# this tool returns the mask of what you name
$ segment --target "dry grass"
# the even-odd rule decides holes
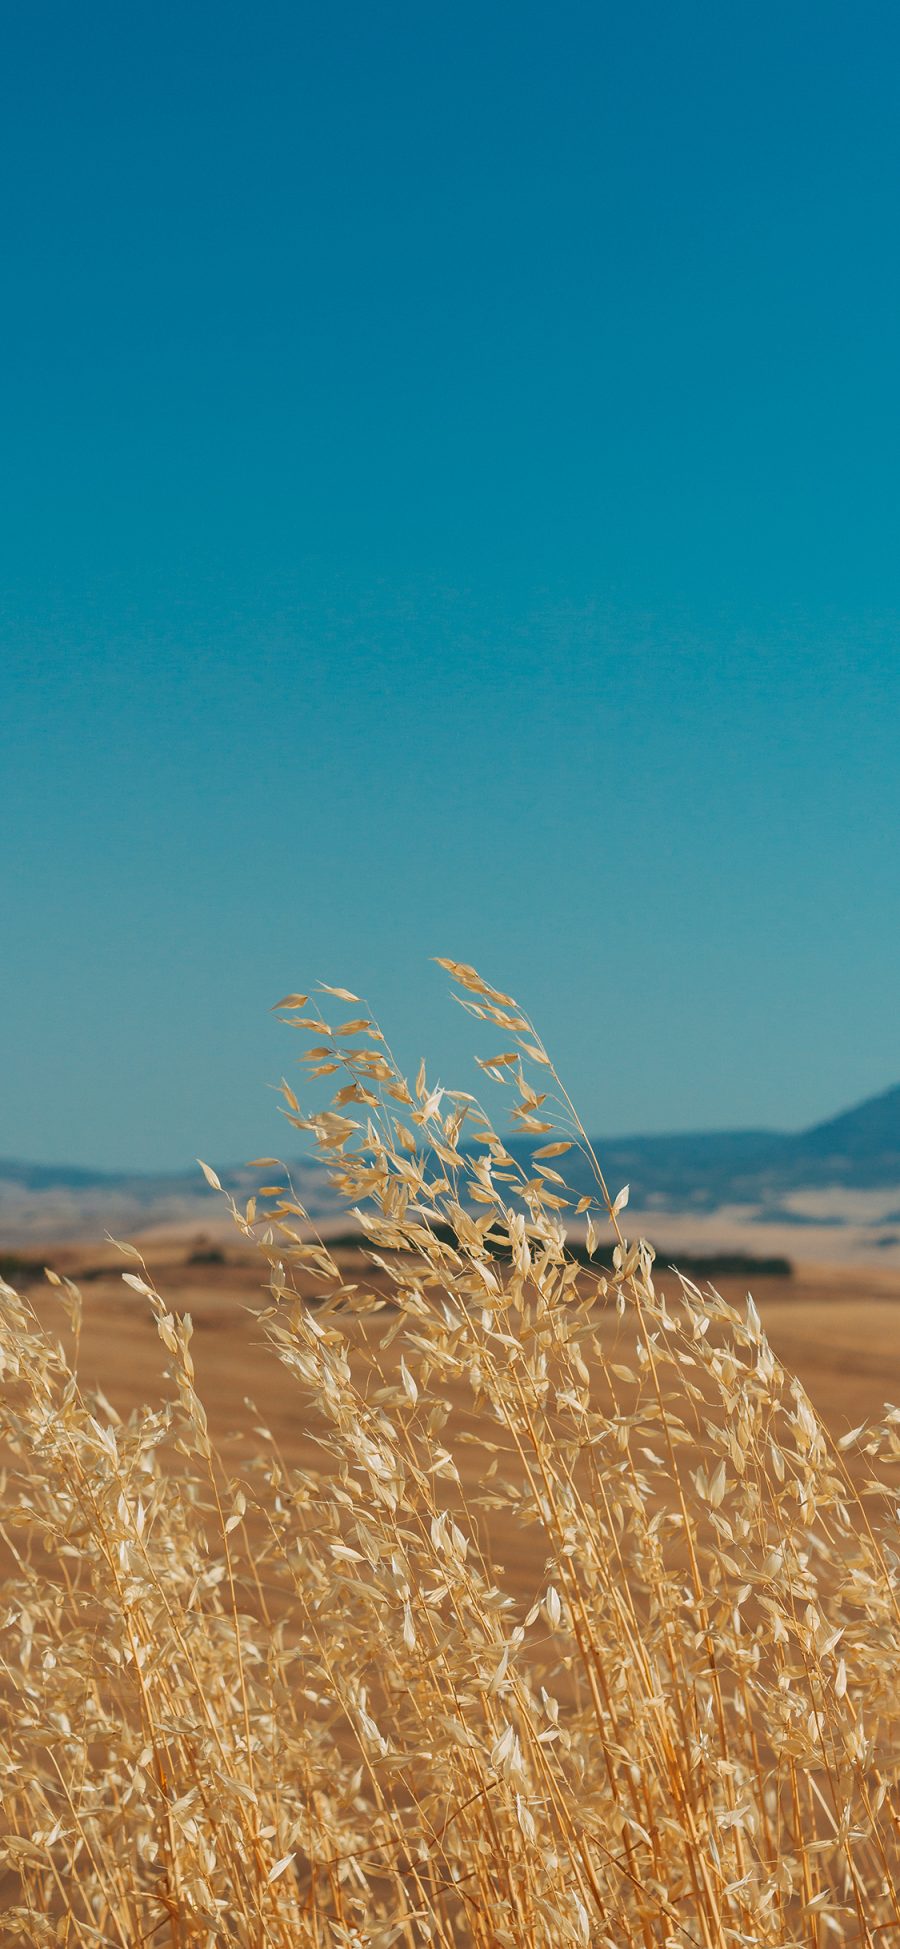
[[[254,1432],[245,1464],[212,1446],[193,1371],[190,1318],[173,1315],[142,1267],[124,1275],[154,1316],[170,1361],[170,1399],[127,1420],[77,1381],[81,1297],[62,1281],[63,1329],[8,1287],[0,1287],[4,1540],[12,1561],[4,1592],[0,1734],[8,1892],[4,1941],[30,1943],[341,1945],[589,1946],[886,1945],[900,1939],[897,1479],[900,1412],[835,1444],[800,1384],[782,1370],[756,1313],[687,1284],[663,1297],[646,1246],[623,1238],[624,1207],[602,1184],[581,1220],[618,1238],[615,1274],[586,1273],[565,1259],[564,1145],[587,1142],[536,1033],[515,1003],[456,966],[461,1001],[504,1039],[484,1067],[511,1091],[513,1115],[544,1152],[525,1178],[473,1099],[403,1082],[370,1019],[327,1025],[315,1011],[354,997],[288,998],[283,1013],[311,1038],[310,1069],[339,1083],[330,1108],[302,1115],[285,1085],[287,1116],[313,1134],[368,1234],[374,1276],[354,1275],[313,1239],[283,1171],[235,1221],[268,1261],[270,1298],[261,1317],[321,1451],[315,1469],[288,1464],[265,1429]],[[533,1590],[499,1568],[492,1543],[498,1519],[528,1535]]]

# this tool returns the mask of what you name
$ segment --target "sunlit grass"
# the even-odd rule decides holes
[[[782,1371],[757,1314],[669,1275],[656,1285],[650,1248],[626,1238],[627,1197],[611,1196],[536,1030],[513,1000],[449,963],[464,1006],[492,1031],[483,1069],[507,1090],[506,1118],[536,1146],[528,1169],[516,1161],[474,1098],[402,1079],[373,1020],[346,990],[285,998],[281,1013],[308,1040],[304,1065],[333,1092],[326,1108],[310,1108],[285,1084],[285,1115],[313,1136],[380,1272],[371,1288],[314,1237],[282,1165],[263,1159],[264,1186],[234,1221],[269,1263],[265,1329],[323,1446],[317,1472],[291,1470],[264,1429],[250,1434],[241,1476],[213,1450],[191,1356],[191,1334],[133,1258],[125,1274],[133,1302],[151,1308],[169,1358],[169,1399],[126,1422],[77,1381],[80,1295],[58,1280],[59,1327],[8,1286],[0,1287],[4,1547],[1,1738],[7,1939],[29,1943],[324,1945],[370,1949],[406,1944],[724,1949],[726,1944],[886,1946],[899,1939],[900,1616],[897,1597],[897,1411],[836,1447],[800,1384]],[[492,1523],[517,1524],[532,1588],[493,1562]],[[592,1244],[615,1240],[613,1271],[573,1263],[564,1240],[576,1222]],[[593,1161],[597,1191],[590,1201],[567,1191],[564,1158],[575,1144]],[[474,1439],[484,1457],[479,1490],[466,1498],[460,1479]],[[450,1409],[449,1386],[470,1392],[471,1415]],[[614,1362],[607,1324],[620,1316]]]

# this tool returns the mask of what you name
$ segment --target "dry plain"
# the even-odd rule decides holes
[[[288,1465],[319,1467],[323,1459],[308,1412],[294,1383],[267,1343],[258,1316],[267,1304],[266,1269],[258,1254],[228,1252],[221,1263],[193,1263],[182,1238],[146,1241],[146,1263],[168,1306],[177,1313],[190,1313],[195,1329],[193,1348],[198,1386],[214,1438],[229,1448],[237,1430],[252,1438],[252,1424],[262,1422],[272,1433]],[[890,1268],[800,1263],[789,1277],[760,1277],[753,1281],[753,1294],[775,1352],[788,1370],[800,1377],[814,1403],[835,1436],[879,1413],[885,1402],[900,1401],[900,1271]],[[166,1394],[165,1355],[146,1301],[122,1284],[121,1271],[130,1265],[109,1246],[50,1247],[49,1262],[83,1285],[84,1314],[79,1371],[84,1386],[100,1386],[120,1415],[160,1399]],[[389,1283],[356,1252],[339,1254],[345,1278],[389,1298]],[[634,1338],[633,1326],[609,1309],[603,1339],[626,1360]],[[747,1279],[721,1278],[714,1283],[727,1300],[742,1306],[747,1290]],[[29,1289],[45,1320],[52,1320],[55,1304],[49,1289],[37,1283]],[[450,1388],[455,1408],[471,1431],[478,1429],[467,1398]],[[520,1532],[505,1540],[509,1568],[528,1544]],[[477,1483],[481,1464],[476,1445],[469,1448],[471,1484]],[[677,1287],[673,1274],[662,1269],[656,1281],[664,1290]],[[399,1356],[393,1349],[385,1356],[388,1373]],[[360,1329],[348,1321],[351,1338]]]
[[[317,1415],[268,1346],[259,1316],[269,1303],[261,1257],[182,1238],[147,1239],[145,1253],[148,1270],[172,1311],[191,1314],[197,1387],[208,1411],[210,1429],[234,1477],[259,1443],[256,1428],[265,1428],[288,1465],[310,1470],[324,1466]],[[775,1353],[788,1369],[798,1374],[834,1435],[878,1415],[883,1402],[900,1398],[900,1275],[889,1269],[804,1265],[788,1277],[759,1277],[753,1293]],[[79,1282],[85,1303],[78,1372],[86,1389],[98,1386],[119,1416],[158,1402],[172,1390],[165,1372],[167,1360],[146,1298],[122,1283],[121,1271],[134,1265],[110,1247],[80,1244],[47,1253],[57,1268]],[[516,1603],[527,1609],[544,1579],[547,1536],[540,1526],[521,1528],[499,1507],[477,1525],[483,1547]],[[472,1509],[484,1486],[486,1455],[482,1442],[498,1432],[495,1424],[478,1418],[463,1387],[444,1382],[441,1391],[450,1397],[456,1438],[449,1441],[461,1472],[461,1494]],[[381,1290],[385,1308],[377,1321],[346,1321],[362,1374],[381,1320],[391,1326],[390,1282],[354,1250],[341,1253],[344,1283]],[[634,1323],[608,1306],[600,1317],[604,1351],[627,1362],[634,1346]],[[29,1281],[29,1295],[48,1326],[58,1318],[58,1295],[39,1277]],[[743,1303],[746,1282],[722,1278],[717,1287],[730,1302]],[[9,1875],[0,1878],[0,1914],[17,1896]],[[397,1343],[381,1358],[388,1377],[399,1358]],[[675,1288],[674,1275],[661,1270],[656,1285]],[[571,1702],[565,1687],[560,1693],[565,1710]]]
[[[329,1432],[268,1342],[260,1316],[270,1307],[266,1266],[259,1253],[239,1248],[208,1260],[209,1240],[175,1234],[149,1235],[140,1243],[147,1272],[172,1312],[191,1315],[197,1389],[208,1417],[209,1430],[229,1475],[246,1483],[252,1455],[271,1445],[287,1469],[331,1470],[320,1440]],[[752,1292],[774,1351],[790,1374],[797,1374],[834,1437],[879,1416],[885,1403],[900,1402],[900,1273],[891,1268],[796,1265],[790,1277],[759,1277]],[[84,1307],[77,1372],[86,1392],[98,1387],[121,1418],[175,1394],[166,1376],[167,1359],[147,1300],[123,1283],[121,1272],[136,1269],[113,1245],[79,1243],[68,1248],[52,1247],[48,1262],[80,1284]],[[505,1587],[528,1608],[545,1572],[546,1539],[539,1527],[521,1528],[504,1509],[483,1510],[485,1471],[498,1425],[474,1407],[468,1386],[445,1378],[439,1389],[452,1408],[446,1436],[460,1474],[459,1495],[474,1533]],[[400,1342],[381,1351],[382,1327],[389,1333],[394,1317],[391,1282],[359,1252],[335,1251],[345,1283],[383,1298],[384,1310],[366,1324],[345,1315],[341,1321],[364,1393],[399,1376]],[[634,1355],[635,1321],[618,1317],[611,1302],[601,1305],[602,1340],[607,1359],[628,1362]],[[56,1296],[41,1278],[26,1288],[42,1320],[57,1332],[64,1326]],[[748,1281],[722,1277],[715,1289],[743,1311]],[[674,1295],[678,1283],[671,1270],[656,1267],[656,1285]],[[314,1301],[319,1288],[299,1275],[298,1287]],[[0,1544],[0,1569],[8,1566]]]

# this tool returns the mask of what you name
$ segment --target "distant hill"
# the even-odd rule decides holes
[[[879,1225],[900,1224],[900,1084],[835,1117],[796,1134],[760,1129],[596,1139],[595,1148],[611,1190],[630,1183],[632,1208],[690,1218],[743,1207],[752,1221],[797,1225],[815,1221],[804,1213],[803,1194],[815,1202],[824,1192],[840,1191],[849,1210],[856,1193],[882,1193]],[[0,1159],[0,1242],[97,1236],[107,1231],[121,1236],[153,1226],[195,1226],[208,1230],[221,1209],[197,1170],[164,1174],[118,1173],[78,1167],[40,1165]],[[324,1224],[344,1215],[320,1165],[308,1159],[291,1166],[295,1186],[312,1216]],[[259,1176],[243,1167],[228,1170],[218,1167],[224,1184],[244,1199],[255,1189]],[[587,1189],[591,1181],[587,1162],[574,1150],[564,1161],[566,1176],[575,1189]],[[525,1162],[531,1147],[510,1137],[507,1144]],[[840,1226],[844,1221],[838,1212],[814,1222]],[[894,1245],[893,1235],[885,1233],[873,1243]]]
[[[663,1206],[682,1209],[686,1204],[712,1210],[726,1204],[765,1204],[796,1188],[873,1190],[900,1186],[900,1088],[899,1084],[832,1119],[793,1135],[765,1129],[645,1136],[594,1142],[594,1147],[609,1184],[630,1182],[635,1193]],[[589,1183],[589,1171],[568,1169],[571,1181]],[[524,1157],[528,1149],[519,1142],[513,1147]]]
[[[162,1227],[208,1232],[231,1227],[226,1208],[207,1185],[198,1167],[181,1173],[118,1173],[71,1166],[34,1165],[20,1160],[0,1159],[0,1247],[35,1241],[97,1239],[109,1234],[120,1239]],[[292,1180],[302,1200],[322,1223],[341,1210],[321,1166],[306,1161],[292,1165]],[[246,1200],[259,1187],[260,1174],[245,1167],[219,1169],[220,1181],[240,1200]]]
[[[855,1174],[853,1182],[873,1184],[893,1181],[900,1176],[900,1084],[868,1099],[854,1108],[805,1132],[793,1142],[800,1147],[804,1160],[817,1160],[819,1166],[835,1170],[849,1170]]]

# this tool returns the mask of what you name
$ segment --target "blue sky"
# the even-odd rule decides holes
[[[425,1051],[446,1082],[470,1085],[470,1032],[428,956],[466,958],[532,1008],[591,1127],[600,1132],[811,1121],[898,1079],[900,576],[899,16],[889,5],[454,5],[61,5],[34,0],[7,15],[0,134],[5,192],[2,519],[0,523],[5,922],[0,1155],[148,1168],[246,1157],[282,1141],[271,1093],[295,1046],[266,1012],[280,993],[321,978],[363,990],[410,1065]]]

